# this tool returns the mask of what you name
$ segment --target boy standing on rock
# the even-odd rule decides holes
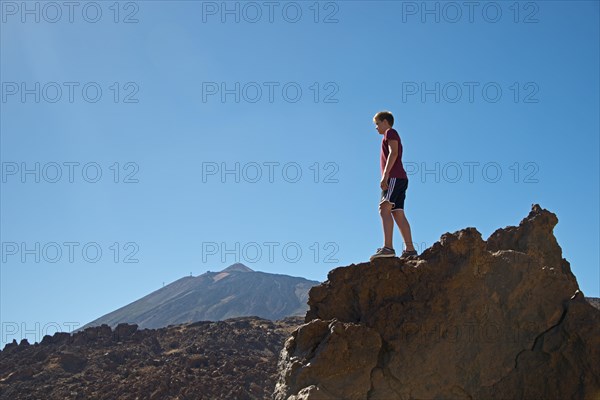
[[[393,244],[394,219],[399,228],[407,248],[402,253],[401,257],[416,256],[417,254],[413,245],[410,226],[404,212],[404,203],[408,180],[406,172],[401,161],[403,148],[397,131],[392,128],[394,121],[393,115],[387,111],[380,111],[373,118],[378,133],[383,135],[380,160],[382,176],[380,186],[382,190],[379,211],[382,219],[384,238],[384,246],[376,251],[370,260],[382,257],[395,257],[396,255]]]

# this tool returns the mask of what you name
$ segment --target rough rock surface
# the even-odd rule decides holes
[[[280,373],[273,397],[277,400],[324,399],[587,399],[600,399],[600,312],[585,300],[553,234],[558,218],[552,213],[534,204],[531,212],[519,225],[496,230],[486,242],[474,227],[446,234],[420,256],[407,260],[392,258],[338,268],[331,271],[326,282],[311,289],[306,324],[294,331],[281,352],[278,368]]]
[[[600,310],[600,298],[586,297],[586,299],[591,305],[595,307],[595,308]]]
[[[276,364],[278,354],[290,332],[303,322],[301,317],[290,318],[275,322],[253,317],[242,317],[219,322],[202,322],[173,326],[156,330],[137,330],[135,325],[122,324],[113,329],[106,325],[88,328],[75,334],[61,333],[46,337],[38,344],[30,345],[25,339],[20,343],[7,344],[0,354],[0,399],[15,400],[57,400],[72,399],[95,400],[105,399],[134,400],[177,399],[181,400],[216,399],[265,399],[270,397],[276,380]]]

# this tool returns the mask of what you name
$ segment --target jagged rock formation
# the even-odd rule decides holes
[[[531,212],[519,225],[496,230],[485,242],[476,228],[467,228],[451,234],[447,233],[420,256],[410,260],[382,259],[332,270],[326,282],[311,289],[306,324],[298,328],[286,342],[281,354],[278,367],[280,374],[273,396],[274,400],[326,399],[536,399],[600,399],[600,312],[585,300],[553,234],[558,218],[552,213],[534,204]]]
[[[319,282],[292,276],[255,271],[240,263],[236,263],[219,272],[208,272],[195,277],[184,277],[144,297],[105,315],[85,325],[80,329],[105,324],[114,327],[121,323],[137,324],[140,328],[160,328],[172,325],[198,321],[214,321],[243,316],[256,316],[267,319],[276,320],[290,316],[305,315],[307,308],[308,290]]]
[[[0,400],[54,400],[77,399],[160,400],[165,399],[198,400],[265,399],[270,397],[276,378],[277,357],[285,339],[302,322],[302,318],[296,317],[274,322],[254,317],[243,317],[219,322],[199,322],[154,330],[138,330],[135,325],[122,324],[113,329],[106,325],[88,328],[74,334],[56,333],[33,345],[24,340],[19,343],[8,344],[0,354]]]

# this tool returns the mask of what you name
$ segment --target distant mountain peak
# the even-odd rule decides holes
[[[226,273],[235,272],[253,272],[255,271],[241,263],[236,263],[231,265],[220,272],[228,272]]]
[[[165,327],[169,325],[198,321],[213,321],[242,316],[254,316],[274,320],[289,316],[304,315],[308,308],[307,302],[309,289],[320,282],[286,275],[257,272],[240,263],[236,263],[218,272],[207,272],[194,278],[182,278],[91,322],[79,329],[106,324],[114,328],[121,323],[136,323],[140,329]]]

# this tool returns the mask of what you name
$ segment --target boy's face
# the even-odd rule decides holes
[[[374,123],[379,134],[383,135],[389,128],[391,128],[388,121],[386,120],[380,120],[376,119],[375,118]]]

